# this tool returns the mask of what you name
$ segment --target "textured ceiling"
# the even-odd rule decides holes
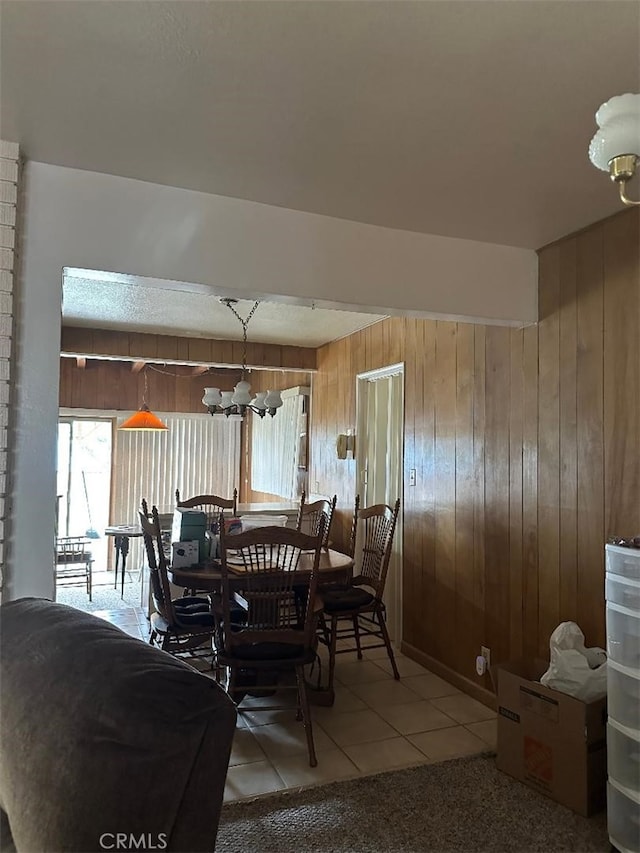
[[[243,333],[241,323],[219,299],[202,286],[68,268],[63,275],[63,324],[69,326],[79,326],[170,335],[241,341]],[[252,342],[311,347],[317,347],[350,334],[380,320],[383,316],[263,301],[258,306],[247,327],[248,340]],[[246,319],[253,307],[253,301],[240,299],[235,307],[240,316]]]
[[[621,208],[607,177],[590,166],[586,153],[598,106],[614,94],[640,90],[640,3],[614,0],[542,0],[418,2],[317,2],[147,2],[3,0],[1,5],[2,137],[20,143],[26,158],[225,195],[397,228],[535,249]]]

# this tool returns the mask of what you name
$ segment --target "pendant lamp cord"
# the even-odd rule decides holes
[[[236,310],[233,304],[238,300],[232,299],[223,299],[222,301],[241,323],[243,330],[243,344],[242,367],[242,380],[245,379],[246,372],[247,350],[247,327],[257,308],[260,303],[256,301],[245,320]]]

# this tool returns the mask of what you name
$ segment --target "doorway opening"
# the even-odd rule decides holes
[[[356,375],[356,480],[362,507],[383,503],[393,506],[398,497],[402,501],[394,537],[391,558],[385,587],[384,600],[387,612],[387,625],[390,637],[394,645],[398,646],[402,638],[402,573],[403,507],[404,373],[404,363]]]

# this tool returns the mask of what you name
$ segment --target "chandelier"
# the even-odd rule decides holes
[[[640,169],[640,94],[626,93],[612,98],[600,106],[595,116],[599,129],[591,141],[589,148],[589,157],[594,166],[604,171],[609,171],[611,180],[618,183],[621,201],[627,205],[640,205],[640,200],[634,200],[626,197],[626,185]]]
[[[262,418],[267,413],[273,417],[278,409],[283,404],[280,392],[276,391],[257,392],[253,400],[250,391],[250,384],[246,379],[247,368],[246,363],[247,337],[247,327],[259,304],[257,300],[245,320],[235,309],[238,300],[231,298],[224,298],[219,300],[231,311],[241,324],[243,329],[243,347],[241,380],[237,383],[233,391],[221,391],[217,388],[206,388],[202,401],[211,415],[222,413],[227,417],[233,414],[244,415],[248,408]]]

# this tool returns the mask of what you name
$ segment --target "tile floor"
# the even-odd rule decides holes
[[[332,708],[312,707],[313,731],[318,763],[316,769],[309,766],[303,725],[295,721],[295,710],[259,710],[266,706],[294,700],[295,691],[283,691],[281,696],[262,698],[247,697],[242,703],[226,783],[225,802],[272,792],[465,756],[495,748],[496,714],[409,658],[396,656],[402,680],[394,682],[385,649],[364,651],[364,660],[358,661],[354,653],[339,655],[336,666],[336,701]],[[148,641],[148,626],[141,608],[130,606],[93,612],[132,636]]]

